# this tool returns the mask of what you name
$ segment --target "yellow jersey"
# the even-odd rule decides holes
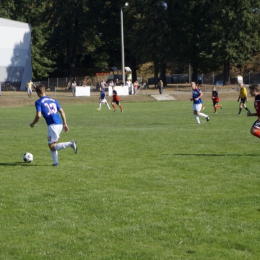
[[[246,98],[247,96],[247,91],[245,87],[241,87],[240,92],[239,98]]]

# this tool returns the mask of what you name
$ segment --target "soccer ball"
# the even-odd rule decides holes
[[[27,152],[23,155],[23,159],[25,163],[26,162],[29,163],[33,161],[33,155],[31,153]]]

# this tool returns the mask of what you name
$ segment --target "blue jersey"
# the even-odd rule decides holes
[[[56,124],[61,124],[63,123],[58,113],[60,111],[61,107],[57,100],[51,98],[47,96],[43,96],[35,102],[36,111],[41,113],[45,119],[47,124],[47,125]]]
[[[192,91],[192,95],[193,103],[196,104],[202,104],[202,100],[200,98],[197,100],[194,99],[199,97],[201,93],[200,89],[193,89]]]

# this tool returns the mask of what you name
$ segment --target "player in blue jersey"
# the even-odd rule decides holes
[[[200,121],[199,116],[205,117],[208,122],[209,120],[209,116],[205,114],[200,112],[202,108],[202,102],[201,98],[203,94],[201,90],[197,88],[197,87],[195,82],[191,82],[192,92],[192,96],[191,101],[193,101],[193,109],[195,118],[198,124],[200,124]]]
[[[99,104],[99,108],[97,108],[97,110],[101,110],[101,104],[104,103],[105,103],[107,107],[109,110],[111,109],[106,99],[106,96],[105,91],[101,86],[100,89],[100,93]]]
[[[58,166],[58,151],[65,148],[72,147],[75,153],[77,153],[76,141],[57,143],[61,133],[62,129],[66,132],[70,130],[67,124],[64,110],[61,107],[57,100],[51,98],[45,95],[45,87],[42,85],[38,85],[35,90],[39,98],[35,103],[36,111],[36,115],[33,121],[30,125],[32,129],[42,116],[44,117],[48,127],[48,143],[53,160],[53,166]]]

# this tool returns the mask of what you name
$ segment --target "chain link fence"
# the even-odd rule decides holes
[[[54,92],[59,91],[57,92],[71,93],[71,84],[74,78],[47,78],[49,79],[34,81],[35,85],[43,84],[48,90]],[[167,75],[166,79],[167,83],[167,88],[171,89],[174,91],[190,91],[189,85],[190,79],[190,74],[175,74],[173,75]],[[216,82],[222,82],[223,78],[223,74],[219,73],[217,74],[212,73],[208,74],[199,74],[198,78],[198,82],[201,86],[202,90],[205,92],[211,91],[213,85],[216,85]],[[107,82],[111,80],[108,75],[106,75],[101,77],[103,78],[97,77],[79,77],[75,78],[78,86],[90,86],[90,92],[99,92],[99,85],[100,81],[104,78]],[[156,83],[154,78],[150,78],[141,76],[138,78],[139,86],[146,94],[145,90],[154,88],[157,83]],[[25,87],[21,88],[21,82],[1,82],[1,91],[14,91],[12,92],[21,91],[25,91]],[[252,83],[260,84],[260,73],[245,73],[243,77],[244,84],[254,84]],[[238,90],[236,77],[230,77],[231,86],[230,85],[223,89],[223,91],[236,91]]]

